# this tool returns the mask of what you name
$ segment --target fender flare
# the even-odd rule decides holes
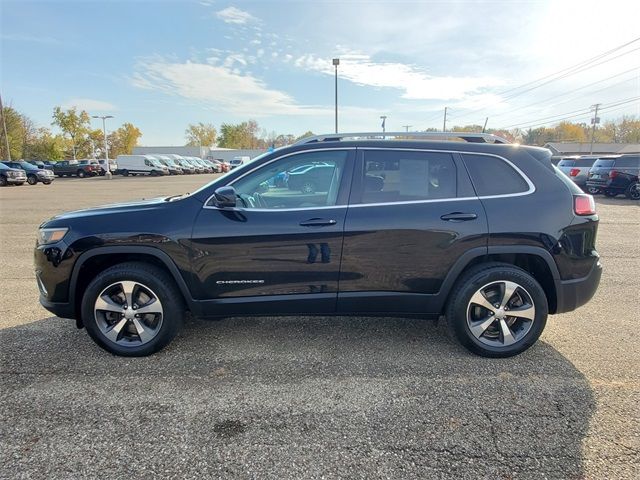
[[[69,290],[69,303],[74,306],[76,305],[76,296],[77,284],[81,268],[90,259],[97,256],[115,254],[143,254],[150,255],[161,261],[168,270],[176,283],[190,309],[194,306],[194,301],[190,291],[185,281],[178,268],[168,254],[157,248],[146,246],[108,246],[93,248],[81,254],[74,264],[71,276]]]

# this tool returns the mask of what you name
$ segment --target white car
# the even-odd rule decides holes
[[[119,155],[116,160],[118,167],[117,173],[118,173],[124,176],[133,175],[148,175],[152,176],[165,175],[169,175],[169,169],[153,156],[149,155]]]

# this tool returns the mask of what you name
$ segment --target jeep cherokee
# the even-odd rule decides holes
[[[549,315],[571,311],[589,301],[599,284],[601,267],[595,245],[598,222],[594,201],[551,163],[549,150],[515,145],[488,134],[443,134],[365,133],[316,136],[263,155],[189,194],[64,213],[41,224],[35,254],[36,275],[42,305],[58,316],[75,319],[101,347],[117,355],[138,356],[154,353],[169,343],[179,329],[186,311],[197,317],[211,318],[234,315],[337,315],[446,317],[451,333],[468,349],[482,356],[508,357],[526,350],[539,338]],[[273,177],[301,166],[325,164],[332,174],[312,189],[291,189],[275,182]]]

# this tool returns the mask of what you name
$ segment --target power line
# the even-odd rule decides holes
[[[533,85],[531,88],[509,95],[501,100],[508,100],[555,81],[560,80],[572,75],[603,64],[640,49],[640,47],[630,50],[621,54],[598,63],[592,64],[599,60],[640,40],[640,36],[624,44],[579,63],[548,75],[515,87],[503,91],[497,94],[500,96]],[[478,109],[470,111],[458,118],[465,118],[473,114],[487,109],[496,104],[495,102],[486,105]],[[548,81],[534,85],[548,79]]]

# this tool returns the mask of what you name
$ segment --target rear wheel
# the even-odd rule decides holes
[[[309,194],[315,193],[316,189],[316,187],[314,183],[310,181],[305,181],[301,187],[301,189],[302,193]]]
[[[603,192],[606,197],[612,198],[617,196],[618,194],[618,192],[611,190],[604,190],[604,192]]]
[[[640,182],[635,182],[630,185],[629,186],[625,192],[625,194],[629,199],[634,200],[640,200]]]
[[[86,174],[84,170],[81,169],[77,171],[77,176],[80,178],[85,178],[86,176]]]
[[[121,172],[122,175],[126,177],[126,176],[130,175],[129,174],[128,170],[124,169]]]
[[[38,182],[37,177],[34,175],[28,175],[27,178],[27,183],[30,185],[36,185]]]
[[[545,327],[548,311],[547,300],[544,291],[537,281],[525,271],[511,265],[494,263],[477,267],[471,270],[460,279],[451,295],[446,312],[447,321],[450,331],[461,344],[474,353],[487,357],[510,357],[523,352],[536,342]]]
[[[124,356],[145,356],[159,351],[173,339],[182,324],[184,309],[182,297],[173,280],[162,269],[144,263],[132,262],[117,265],[102,272],[89,284],[82,300],[82,320],[89,334],[100,347],[114,354]]]

